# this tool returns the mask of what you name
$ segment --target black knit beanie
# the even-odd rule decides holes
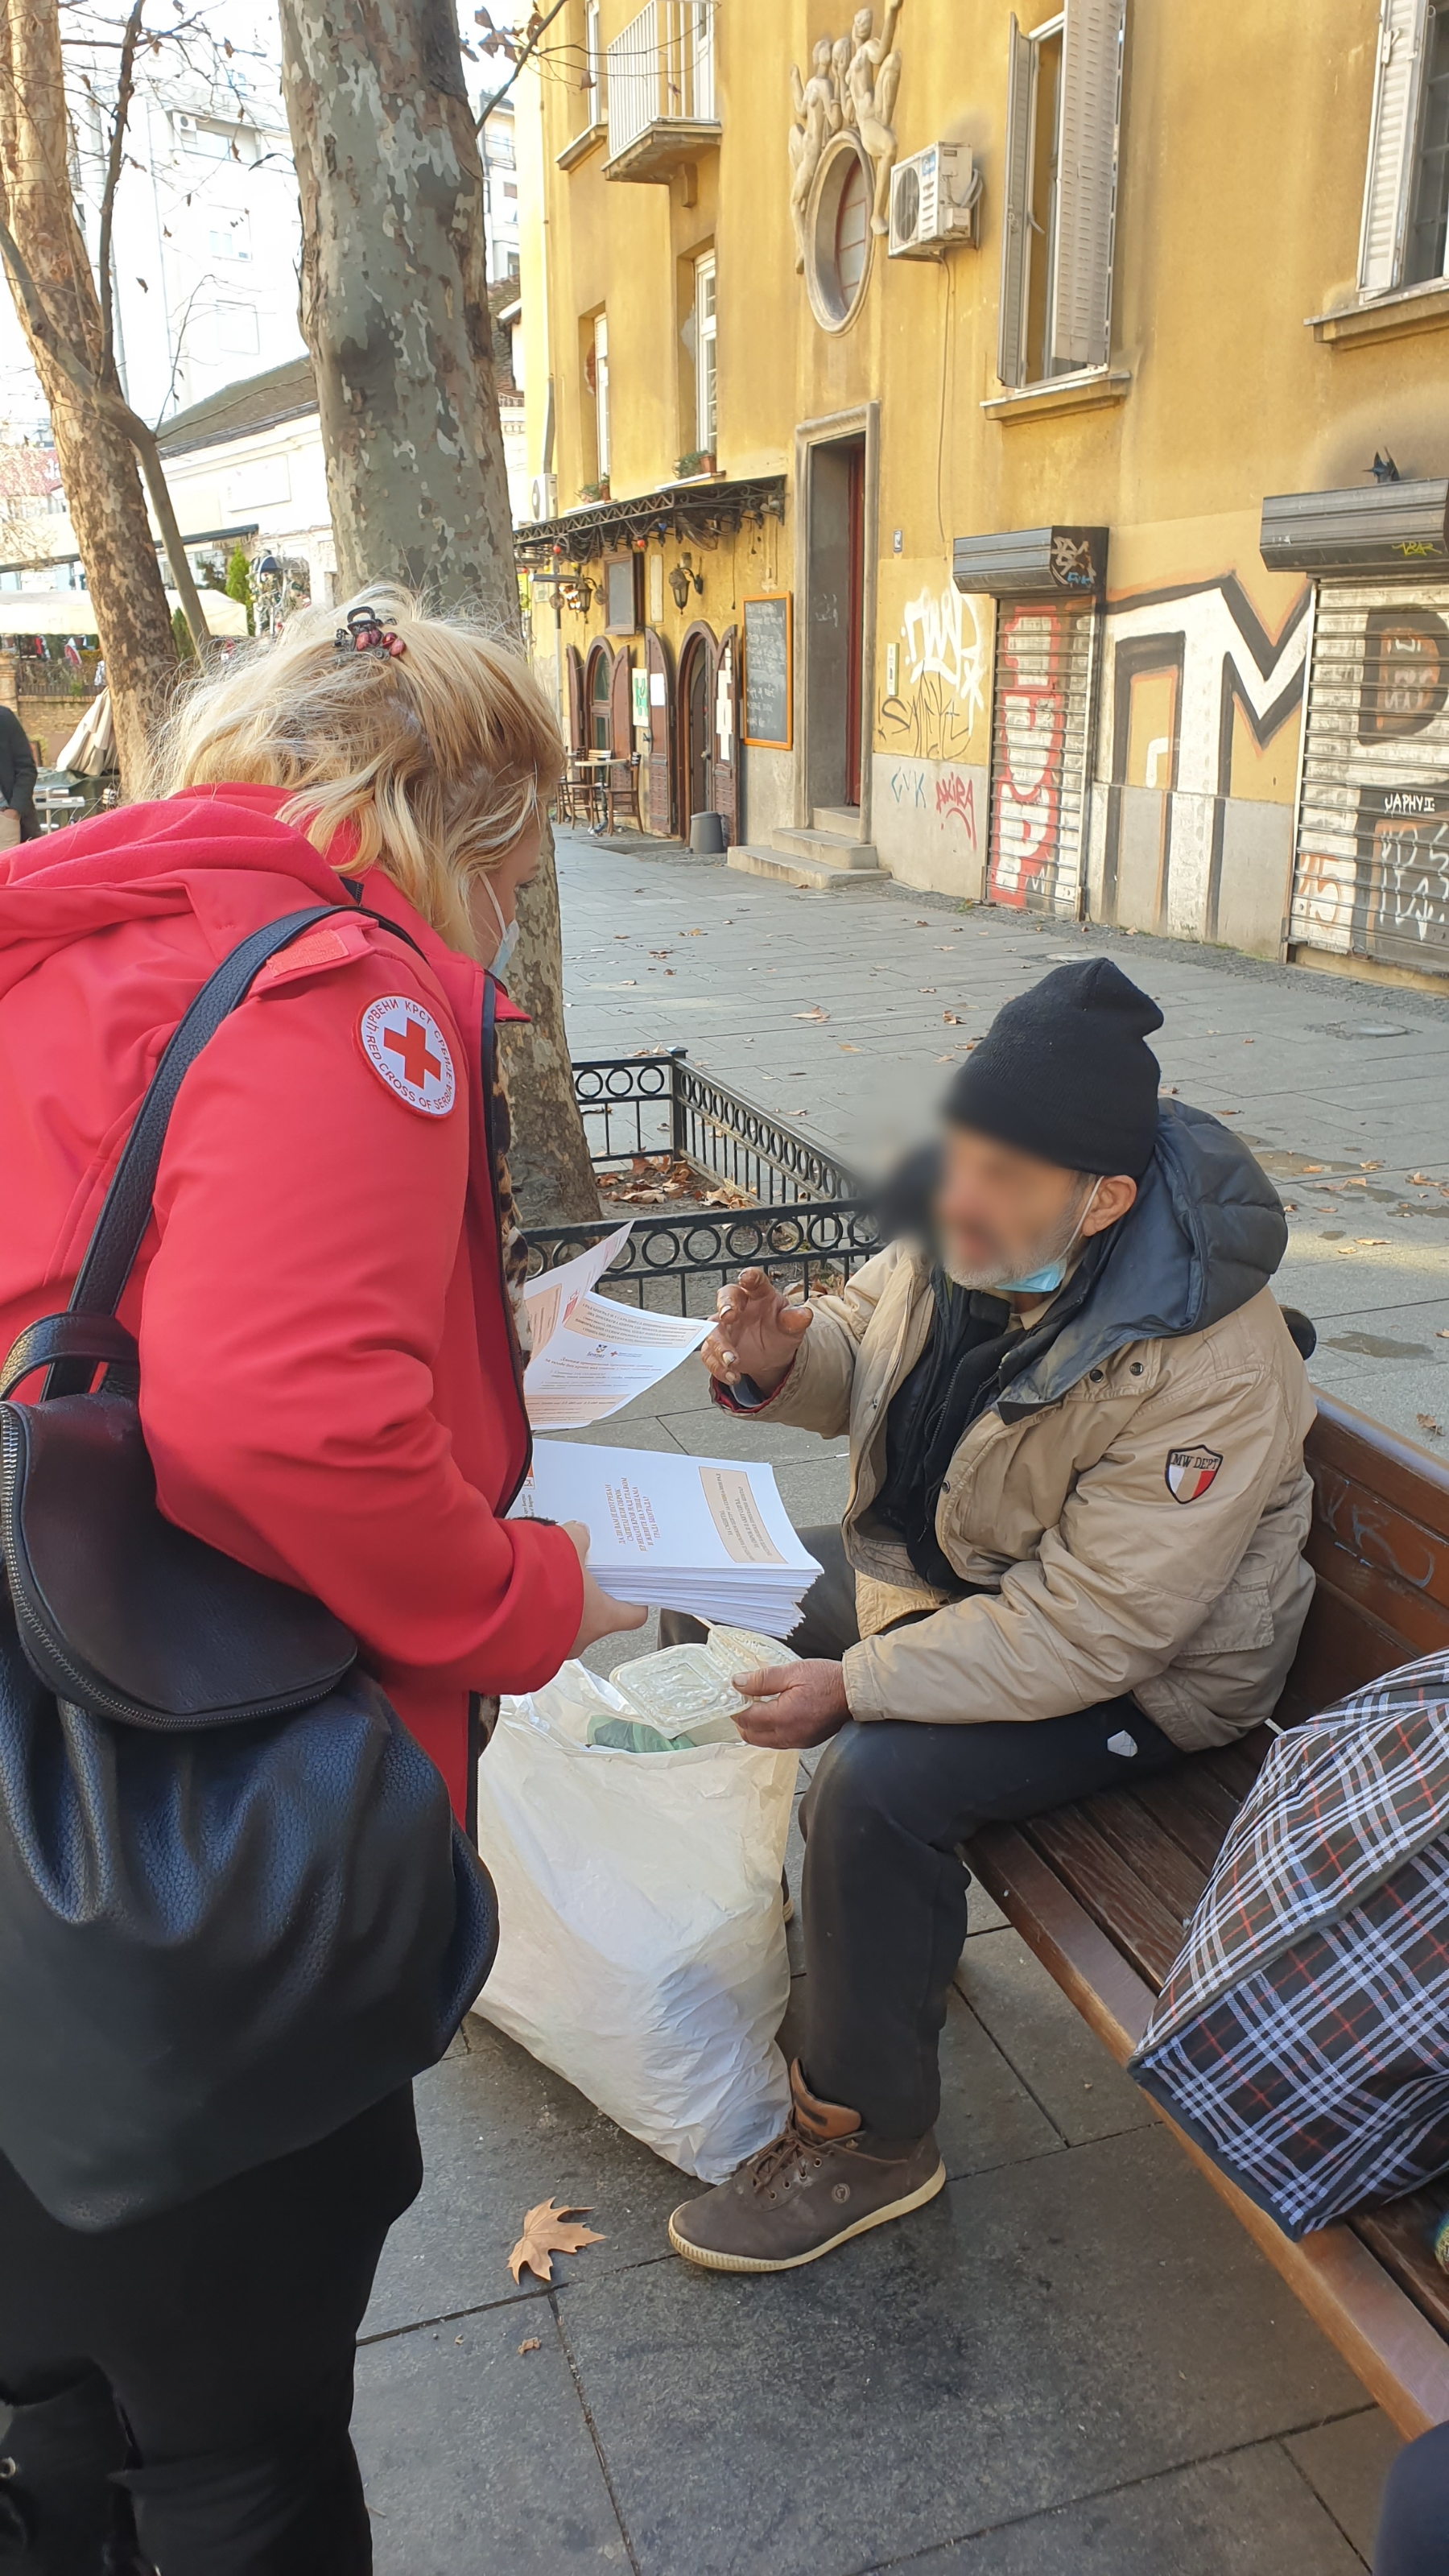
[[[1140,1180],[1152,1159],[1158,1124],[1159,1065],[1144,1039],[1163,1024],[1163,1013],[1110,959],[1097,958],[1061,967],[1001,1007],[987,1034],[952,1079],[943,1106],[948,1118],[1066,1168],[1097,1174],[1124,1174]]]

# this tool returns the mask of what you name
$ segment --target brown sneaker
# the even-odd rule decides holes
[[[881,2140],[864,2130],[856,2112],[817,2100],[807,2090],[797,2061],[791,2068],[792,2114],[785,2130],[724,2183],[674,2211],[668,2230],[673,2250],[698,2265],[721,2270],[772,2273],[803,2266],[867,2230],[924,2205],[938,2193],[946,2179],[933,2131],[918,2141]]]

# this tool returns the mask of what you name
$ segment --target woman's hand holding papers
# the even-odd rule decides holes
[[[730,1676],[734,1690],[757,1705],[735,1717],[738,1732],[750,1744],[773,1750],[805,1749],[825,1742],[845,1724],[850,1716],[840,1662],[805,1659],[783,1667],[773,1667]]]
[[[765,1395],[773,1392],[787,1375],[813,1316],[809,1305],[790,1302],[759,1268],[746,1268],[735,1283],[719,1291],[717,1302],[718,1321],[701,1348],[701,1355],[712,1376],[728,1386],[747,1376]]]
[[[580,1559],[584,1585],[581,1623],[569,1653],[575,1658],[600,1638],[613,1633],[639,1629],[648,1622],[648,1607],[619,1601],[602,1591],[588,1570],[587,1559],[590,1543],[590,1532],[583,1522],[566,1521],[560,1524],[573,1543]]]

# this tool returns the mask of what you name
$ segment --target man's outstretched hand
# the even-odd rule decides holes
[[[736,1282],[718,1292],[717,1321],[701,1348],[701,1357],[713,1377],[729,1386],[747,1376],[765,1394],[773,1392],[786,1375],[813,1317],[809,1306],[790,1302],[758,1267],[744,1270]]]
[[[840,1662],[807,1659],[780,1668],[769,1668],[731,1677],[737,1693],[756,1704],[736,1718],[736,1724],[745,1741],[770,1750],[805,1749],[828,1741],[847,1721],[850,1715]]]

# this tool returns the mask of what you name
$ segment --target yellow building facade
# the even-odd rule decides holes
[[[636,758],[644,828],[672,834],[717,810],[735,864],[832,889],[881,869],[917,887],[1398,977],[1449,972],[1449,253],[1449,12],[1408,0],[1227,0],[1215,10],[1148,0],[886,0],[852,15],[824,0],[568,0],[520,111],[523,343],[534,516],[518,532],[533,580],[532,636],[578,751]]]

